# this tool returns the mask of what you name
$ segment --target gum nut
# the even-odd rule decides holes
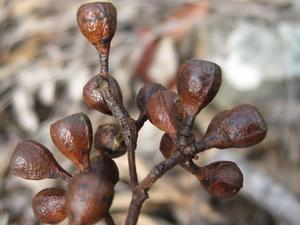
[[[221,84],[221,68],[216,64],[211,62],[200,60],[188,60],[181,65],[177,74],[176,78],[178,94],[179,94],[180,101],[183,107],[184,112],[191,117],[195,117],[200,111],[203,108],[210,103],[217,93]]]
[[[150,122],[158,128],[166,132],[170,135],[174,135],[179,130],[182,125],[182,109],[180,103],[179,103],[177,94],[173,92],[165,90],[158,90],[149,100],[147,104],[147,114],[149,118]]]
[[[72,225],[91,225],[99,221],[107,214],[112,202],[114,193],[113,185],[108,181],[102,177],[98,177],[95,173],[81,173],[73,177],[73,178],[69,183],[66,198],[67,211],[69,218],[69,220]]]
[[[93,134],[92,127],[91,123],[89,119],[86,115],[82,113],[78,113],[66,117],[52,124],[50,128],[50,134],[53,142],[58,149],[69,159],[82,171],[84,171],[88,169],[90,165],[89,158],[90,153],[93,141]]]
[[[65,190],[58,188],[48,188],[41,191],[36,195],[35,196],[32,201],[32,205],[33,211],[35,216],[40,222],[48,224],[54,224],[62,222],[67,216],[66,209]]]
[[[252,105],[244,104],[229,110],[224,111],[216,115],[212,120],[210,124],[204,137],[204,139],[210,147],[213,147],[221,149],[228,148],[235,148],[248,147],[257,144],[262,141],[265,137],[267,132],[267,125],[259,111]]]
[[[92,3],[87,3],[80,6],[77,12],[77,22],[81,32],[88,40],[90,42],[94,45],[98,45],[105,44],[109,43],[113,37],[116,29],[117,23],[117,15],[116,8],[111,3],[107,2],[94,2]]]
[[[103,124],[98,127],[96,132],[94,136],[94,146],[97,150],[99,153],[104,154],[112,158],[116,158],[125,154],[127,149],[125,143],[122,132],[120,128],[117,124]]]
[[[95,173],[100,177],[103,177],[114,185],[116,185],[119,180],[119,172],[118,168],[116,164],[112,159],[105,155],[97,155],[99,156],[94,156],[91,160],[91,171]]]
[[[48,178],[57,179],[62,179],[66,180],[70,179],[71,175],[70,175],[63,169],[61,167],[57,162],[52,154],[46,147],[39,143],[35,141],[30,140],[26,140],[18,143],[14,151],[10,164],[10,170],[13,175],[21,177],[25,179],[34,180],[39,180]]]
[[[242,188],[243,184],[243,177],[242,173],[239,168],[235,163],[228,161],[218,161],[201,168],[198,178],[205,189],[213,196],[219,198],[228,198],[233,196],[238,193],[238,191]]]

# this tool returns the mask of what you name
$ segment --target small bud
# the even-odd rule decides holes
[[[67,216],[66,211],[65,190],[58,188],[48,188],[41,191],[34,197],[32,201],[32,205],[33,211],[35,216],[40,222],[48,224],[56,224],[62,222]]]
[[[26,141],[19,142],[16,147],[13,154],[10,164],[10,169],[11,173],[17,176],[21,177],[25,179],[35,180],[39,180],[48,178],[57,179],[69,180],[71,176],[63,169],[60,166],[55,159],[50,151],[44,146],[37,142],[29,140],[24,140]]]
[[[248,147],[256,144],[260,142],[265,138],[267,130],[267,126],[262,116],[257,109],[253,106],[245,104],[246,105],[241,105],[233,109],[224,111],[216,115],[212,120],[209,126],[203,139],[209,147],[213,147],[221,149],[230,148],[235,148]]]
[[[238,191],[242,188],[243,184],[243,177],[242,173],[239,168],[235,163],[228,161],[219,161],[208,165],[199,169],[199,173],[197,177],[205,189],[213,196],[219,198],[228,198],[233,196],[238,193]]]
[[[103,124],[105,125],[100,125],[97,130],[94,137],[94,146],[101,154],[105,154],[109,157],[114,158],[121,156],[126,153],[126,147],[122,132],[119,126],[115,124]]]
[[[143,116],[146,116],[146,107],[147,103],[151,96],[155,94],[158,90],[167,90],[165,87],[159,84],[155,83],[150,83],[141,88],[138,93],[136,98],[136,102],[138,107],[140,111]],[[146,118],[145,119],[146,121]]]
[[[160,129],[166,132],[171,136],[177,133],[182,125],[182,109],[179,103],[177,94],[173,92],[166,90],[158,90],[149,100],[147,104],[147,114],[151,123]]]
[[[188,60],[180,66],[176,79],[179,96],[184,112],[190,117],[195,117],[200,111],[203,108],[210,103],[217,93],[219,89],[221,82],[221,68],[214,63],[206,61],[198,60]]]
[[[114,185],[119,181],[119,171],[117,166],[115,162],[110,158],[105,155],[96,155],[98,156],[94,156],[91,160],[91,171],[95,173],[101,178],[103,177]]]
[[[92,145],[93,139],[92,125],[89,119],[86,115],[82,113],[78,113],[66,117],[52,124],[50,128],[50,134],[53,142],[60,151],[68,158],[82,171],[88,170],[90,166],[89,157]]]
[[[112,112],[111,112],[102,95],[100,89],[100,83],[103,82],[103,77],[96,75],[84,86],[83,91],[83,97],[85,102],[89,107],[105,114],[112,115]],[[115,101],[120,105],[123,104],[123,100],[121,91],[117,81],[111,76],[107,76],[109,88],[110,89]]]
[[[77,22],[80,29],[82,33],[88,40],[90,42],[97,47],[97,46],[109,44],[113,37],[114,36],[117,24],[117,13],[115,7],[111,3],[107,2],[92,2],[94,3],[89,3],[81,5],[77,12]]]
[[[68,212],[69,220],[70,224],[75,225],[91,225],[97,222],[103,218],[107,214],[112,202],[114,192],[113,185],[104,178],[92,173],[82,173],[73,177],[73,179],[69,182],[68,189],[66,196],[67,214]]]

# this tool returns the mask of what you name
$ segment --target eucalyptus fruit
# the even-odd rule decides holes
[[[100,70],[98,74],[90,79],[83,88],[83,99],[88,107],[101,113],[114,116],[117,122],[98,125],[94,135],[91,122],[86,114],[78,113],[65,117],[53,123],[50,128],[50,136],[56,148],[80,170],[73,177],[60,166],[46,147],[34,141],[21,141],[16,147],[10,163],[10,172],[15,175],[27,179],[38,180],[47,178],[60,179],[67,183],[66,190],[59,188],[48,188],[38,193],[33,199],[32,206],[35,216],[39,221],[50,224],[59,223],[68,217],[70,225],[92,225],[103,219],[106,225],[116,225],[110,212],[115,192],[115,187],[120,180],[118,167],[114,159],[127,153],[129,173],[129,179],[122,178],[123,184],[127,184],[132,191],[132,197],[124,225],[136,225],[144,202],[149,197],[148,192],[156,182],[167,172],[178,164],[198,179],[203,187],[214,198],[227,198],[236,195],[243,186],[243,174],[235,162],[225,161],[214,162],[204,166],[197,165],[195,161],[200,153],[211,148],[245,148],[259,143],[265,138],[267,131],[267,125],[258,109],[250,105],[241,105],[217,114],[212,120],[203,136],[194,136],[192,131],[195,119],[202,109],[210,103],[216,95],[220,87],[222,79],[222,72],[220,66],[212,62],[196,59],[188,60],[182,63],[176,76],[176,91],[171,91],[159,84],[149,83],[140,89],[136,98],[136,103],[139,110],[139,115],[137,119],[131,117],[123,102],[122,92],[117,80],[111,74],[108,67],[111,42],[117,28],[117,13],[115,8],[110,2],[92,2],[81,5],[77,12],[77,23],[82,34],[96,48],[99,59]],[[139,180],[135,154],[139,131],[147,120],[159,129],[165,132],[161,139],[159,148],[164,157],[163,161],[154,166],[142,180]]]
[[[267,130],[267,126],[262,116],[259,112],[254,106],[250,105],[244,104],[229,110],[224,111],[216,115],[212,120],[208,127],[203,139],[211,149],[212,147],[221,149],[228,148],[236,148],[249,147],[256,144],[260,142],[265,138]]]
[[[127,149],[126,150],[126,146],[122,133],[121,128],[116,124],[105,124],[98,126],[97,130],[94,136],[94,145],[97,151],[101,154],[109,156],[110,158],[114,158],[119,157],[125,154]]]
[[[107,213],[112,203],[114,193],[114,189],[112,184],[102,177],[101,180],[96,174],[92,173],[82,173],[73,177],[69,183],[66,197],[67,213],[68,211],[69,221],[71,225],[91,225],[102,219]]]
[[[199,172],[197,176],[199,180],[205,189],[207,191],[213,196],[219,198],[228,198],[233,196],[242,188],[243,184],[243,176],[241,171],[238,166],[234,163],[229,161],[218,161],[203,167],[199,169]]]
[[[50,134],[53,142],[60,151],[68,158],[82,171],[87,171],[90,166],[90,162],[89,157],[93,141],[93,135],[92,126],[90,121],[88,117],[83,113],[79,113],[68,116],[52,124],[50,128]]]
[[[155,126],[171,135],[175,135],[182,125],[182,108],[179,103],[177,94],[173,92],[166,90],[159,90],[151,96],[147,103],[147,114],[150,120]]]
[[[14,151],[10,164],[10,169],[11,173],[22,178],[32,180],[39,180],[49,178],[54,179],[58,179],[69,180],[71,176],[59,165],[50,151],[44,146],[37,142],[30,140],[25,140],[18,143]]]
[[[40,222],[48,224],[54,224],[62,222],[67,216],[66,207],[65,191],[64,189],[56,188],[48,188],[41,191],[37,194],[35,196],[32,201],[32,205],[33,211],[35,216]]]

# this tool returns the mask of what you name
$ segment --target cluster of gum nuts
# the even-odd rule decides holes
[[[15,175],[26,179],[35,180],[39,180],[48,178],[53,179],[60,179],[67,182],[67,191],[62,188],[48,188],[40,192],[33,198],[32,205],[34,214],[39,221],[49,224],[55,224],[61,222],[68,216],[71,225],[92,224],[106,216],[113,200],[114,192],[114,187],[119,180],[119,173],[117,165],[112,158],[123,155],[126,151],[126,146],[122,140],[119,127],[114,124],[110,124],[100,125],[95,134],[94,146],[97,151],[96,155],[90,159],[90,153],[92,148],[93,138],[93,133],[91,123],[87,116],[82,113],[77,113],[66,117],[52,124],[50,128],[51,138],[58,149],[69,159],[73,162],[80,172],[72,176],[67,172],[58,164],[53,155],[46,147],[36,141],[28,140],[19,142],[15,149],[10,165],[11,172]]]
[[[60,188],[48,188],[35,195],[32,202],[32,208],[37,219],[44,223],[51,224],[58,224],[68,216],[70,225],[91,225],[102,219],[110,216],[109,211],[114,195],[114,188],[119,179],[119,170],[113,159],[126,153],[127,149],[121,128],[115,124],[100,125],[95,133],[94,137],[91,123],[88,117],[82,113],[77,113],[66,117],[52,124],[50,128],[50,134],[53,142],[59,151],[75,164],[80,172],[72,176],[59,165],[49,150],[41,144],[31,140],[21,141],[16,147],[10,163],[10,171],[15,175],[26,179],[37,180],[48,178],[55,179],[60,179],[67,182],[66,189]],[[182,64],[176,77],[178,94],[169,90],[158,84],[147,84],[140,90],[137,96],[137,105],[141,112],[136,125],[141,127],[147,119],[157,127],[166,132],[161,139],[160,149],[163,155],[167,160],[177,150],[179,145],[190,145],[194,143],[195,148],[201,146],[201,151],[211,148],[217,148],[222,149],[236,147],[247,147],[259,143],[266,135],[267,127],[261,115],[256,108],[250,105],[242,105],[230,110],[223,111],[215,116],[211,122],[205,134],[197,143],[191,131],[196,116],[204,107],[212,101],[219,89],[221,82],[221,70],[219,66],[210,62],[198,60],[190,60]],[[82,5],[78,10],[77,19],[81,31],[97,49],[104,66],[108,63],[103,55],[108,54],[110,42],[116,29],[116,11],[112,3],[97,2]],[[215,162],[203,167],[198,167],[191,162],[194,155],[188,160],[190,164],[179,164],[195,175],[207,191],[214,196],[222,198],[234,196],[243,185],[243,175],[235,163],[227,161]],[[112,115],[113,113],[99,90],[99,82],[101,82],[101,75],[96,75],[83,87],[83,97],[88,106],[105,114]],[[117,81],[109,75],[107,79],[116,104],[122,105],[122,95]],[[97,153],[94,157],[89,157],[93,146]]]

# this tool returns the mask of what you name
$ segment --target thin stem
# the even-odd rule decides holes
[[[98,52],[99,59],[100,65],[100,75],[107,77],[109,73],[108,69],[109,55],[110,47],[110,43],[103,45],[100,44],[96,46],[96,48]]]
[[[135,120],[137,130],[139,131],[143,126],[145,122],[147,119],[145,115],[143,114],[145,113],[141,113],[136,121]]]
[[[58,170],[55,174],[55,176],[54,174],[55,179],[60,179],[66,182],[68,182],[72,179],[72,175],[70,174],[66,171],[59,165],[57,166]]]
[[[104,218],[106,225],[116,225],[110,213],[108,212],[106,216]]]
[[[141,211],[142,206],[144,202],[148,197],[148,196],[147,192],[140,189],[135,189],[137,190],[134,190],[132,198],[129,209],[125,223],[125,225],[136,225],[137,223],[138,218]]]
[[[129,147],[127,151],[128,151],[128,160],[129,170],[131,182],[132,189],[133,188],[138,185],[138,179],[136,167],[135,156],[135,149],[131,147]]]
[[[184,160],[184,158],[180,152],[181,151],[176,151],[173,155],[164,161],[155,166],[144,179],[137,187],[135,191],[133,192],[133,196],[131,202],[126,220],[125,225],[136,225],[142,206],[144,202],[148,197],[148,196],[147,192],[156,181],[164,174],[173,167],[179,163],[177,162]]]

